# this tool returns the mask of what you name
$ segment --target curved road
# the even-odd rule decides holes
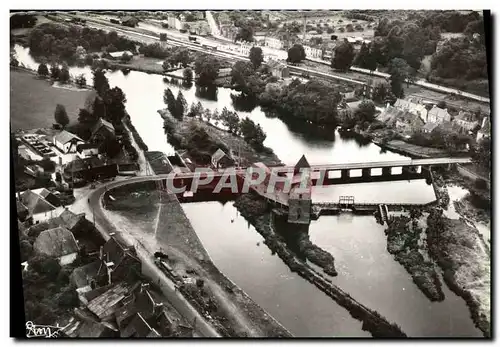
[[[135,246],[138,256],[142,263],[143,271],[154,281],[160,283],[163,293],[178,312],[190,322],[195,322],[195,331],[204,337],[221,337],[217,331],[206,321],[180,293],[175,290],[174,283],[169,279],[165,275],[154,263],[152,255],[147,252],[141,247]],[[90,193],[86,202],[92,212],[91,214],[97,228],[106,240],[110,238],[109,233],[114,232],[119,240],[126,244],[130,244],[120,233],[112,222],[107,219],[103,210],[102,202],[102,198],[105,192],[109,189],[132,183],[151,180],[151,177],[145,176],[141,177],[136,177],[104,184]]]

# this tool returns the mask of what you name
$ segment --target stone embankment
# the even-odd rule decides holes
[[[272,224],[272,215],[269,207],[266,202],[256,195],[250,193],[241,196],[235,203],[235,205],[243,216],[252,223],[255,228],[265,239],[264,243],[284,261],[292,271],[296,272],[319,289],[332,298],[340,305],[345,308],[350,312],[351,316],[359,320],[363,323],[363,330],[368,331],[375,337],[406,337],[406,334],[395,324],[388,321],[375,311],[371,310],[355,300],[350,295],[331,283],[331,281],[323,277],[302,261],[298,259],[296,255],[291,252],[283,238],[275,233]]]

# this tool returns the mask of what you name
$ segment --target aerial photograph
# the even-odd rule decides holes
[[[20,280],[11,284],[11,323],[20,331],[19,338],[228,338],[455,338],[491,339],[491,120],[490,99],[492,40],[491,15],[489,10],[209,10],[10,10],[10,142],[11,274]]]

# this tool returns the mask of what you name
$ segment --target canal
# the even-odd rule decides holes
[[[184,210],[216,266],[296,336],[369,336],[361,328],[361,323],[350,316],[348,312],[309,283],[290,271],[262,242],[262,237],[238,214],[232,203],[204,202],[183,204]],[[332,280],[357,300],[375,310],[392,322],[396,322],[410,336],[482,336],[481,332],[475,328],[465,302],[443,286],[446,299],[439,303],[432,303],[421,293],[402,266],[387,252],[384,227],[376,223],[374,217],[343,214],[339,216],[325,216],[311,223],[309,232],[311,241],[331,253],[335,258],[339,276]],[[119,86],[127,96],[126,107],[134,125],[149,149],[171,153],[174,149],[167,143],[162,120],[156,111],[164,107],[163,94],[165,88],[170,87],[175,94],[181,89],[188,103],[200,101],[205,108],[234,110],[233,91],[219,87],[215,93],[200,93],[194,85],[189,87],[163,80],[162,76],[133,71],[126,74],[120,71],[106,73],[111,87]],[[342,136],[337,131],[327,139],[321,139],[284,123],[280,118],[267,116],[259,106],[241,112],[241,105],[235,105],[239,116],[247,116],[262,126],[267,135],[265,145],[271,147],[284,164],[295,164],[303,153],[311,164],[399,160],[404,157],[355,138]],[[428,202],[435,199],[433,189],[422,180],[379,183],[369,183],[331,186],[326,188],[314,188],[313,201],[337,200],[339,195],[352,195],[357,201],[376,202]],[[38,65],[29,54],[29,50],[16,44],[15,49],[18,61],[31,69],[36,69]],[[70,68],[71,75],[85,74],[89,85],[93,82],[90,68]]]

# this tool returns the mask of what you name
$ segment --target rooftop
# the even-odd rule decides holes
[[[114,313],[117,308],[116,305],[128,295],[129,288],[126,284],[121,283],[117,285],[112,287],[106,291],[102,294],[93,299],[87,304],[87,308],[97,316],[101,319],[105,318],[110,315]]]
[[[51,256],[56,257],[60,257],[77,252],[78,252],[78,245],[72,233],[67,229],[63,227],[58,227],[48,230],[42,231],[35,241],[33,246],[37,252],[45,254]]]
[[[27,207],[29,214],[35,214],[47,212],[51,211],[56,209],[56,207],[47,201],[41,195],[37,194],[30,190],[26,190],[20,194],[20,200],[23,205]]]
[[[76,135],[69,132],[65,130],[62,130],[61,132],[54,137],[54,140],[64,145],[65,144],[71,141],[82,141],[83,143],[83,140]]]
[[[93,127],[92,130],[92,135],[93,135],[104,126],[105,127],[111,131],[114,132],[114,126],[109,122],[101,118],[99,118],[99,119]]]

